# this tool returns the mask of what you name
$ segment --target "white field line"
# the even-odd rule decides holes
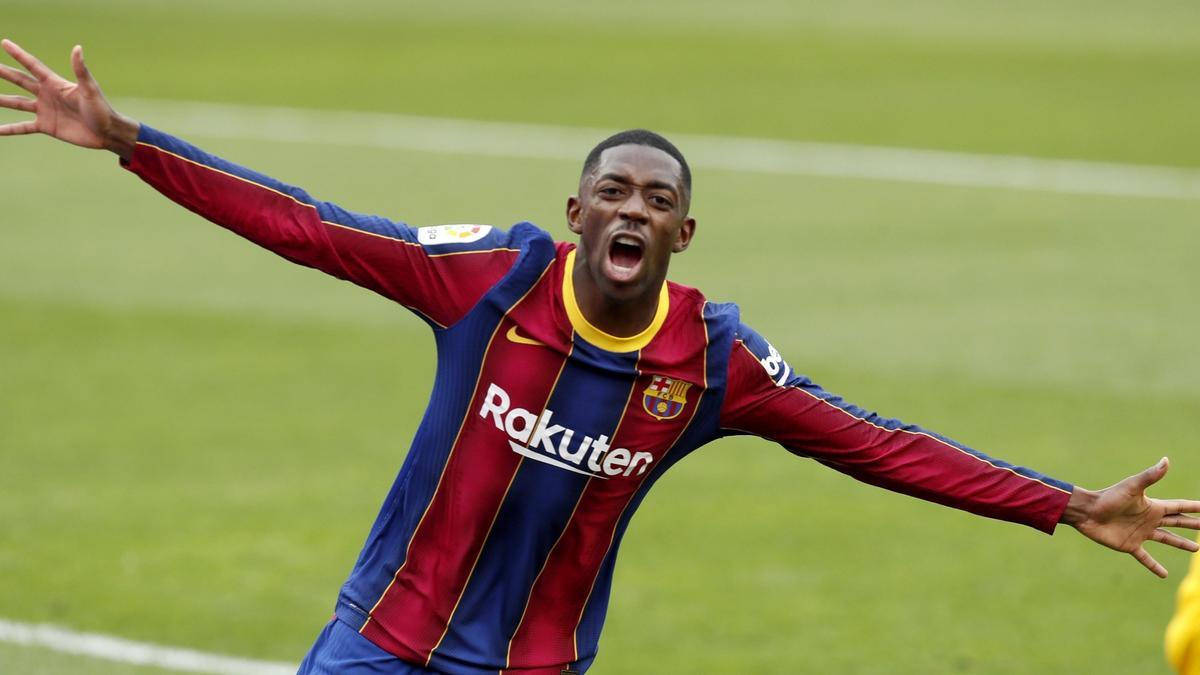
[[[1158,198],[1200,199],[1200,170],[1171,167],[925,150],[711,135],[667,134],[685,153],[694,167],[739,171],[1046,191],[1050,192]],[[183,136],[395,149],[467,155],[581,161],[589,149],[613,130],[604,129],[407,116],[390,114],[123,98],[118,104],[146,124]]]
[[[0,619],[0,642],[46,648],[54,651],[143,666],[151,666],[177,671],[223,675],[294,675],[297,669],[296,665],[239,658],[185,649],[138,642],[101,634],[77,632],[55,626],[42,624],[32,625]]]

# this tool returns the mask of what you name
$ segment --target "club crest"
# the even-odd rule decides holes
[[[693,383],[673,379],[663,376],[655,375],[643,394],[643,407],[648,414],[660,421],[674,418],[681,413],[687,402],[687,393]]]

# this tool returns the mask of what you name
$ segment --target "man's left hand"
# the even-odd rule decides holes
[[[1165,457],[1155,465],[1098,492],[1076,487],[1060,521],[1074,527],[1081,533],[1094,541],[1114,550],[1129,553],[1144,566],[1159,577],[1166,578],[1167,570],[1146,551],[1143,545],[1148,539],[1195,553],[1200,547],[1195,541],[1182,537],[1162,528],[1173,527],[1200,530],[1200,518],[1184,515],[1188,513],[1200,513],[1200,500],[1164,500],[1148,498],[1144,491],[1164,477],[1169,467],[1169,460]]]

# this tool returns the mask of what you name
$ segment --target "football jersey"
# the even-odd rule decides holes
[[[295,262],[365,286],[413,310],[431,326],[437,346],[437,372],[425,416],[336,604],[336,616],[378,646],[408,662],[446,673],[548,673],[585,670],[596,654],[619,544],[632,516],[653,484],[667,469],[703,444],[728,435],[755,434],[870,484],[1052,533],[1073,486],[995,459],[936,434],[851,405],[797,373],[770,343],[742,322],[736,305],[710,302],[698,291],[675,283],[663,284],[653,322],[637,336],[609,336],[588,322],[573,296],[574,244],[557,242],[535,225],[521,222],[506,231],[482,224],[414,228],[388,219],[351,213],[270,178],[219,159],[144,125],[128,168],[168,197],[201,215]]]

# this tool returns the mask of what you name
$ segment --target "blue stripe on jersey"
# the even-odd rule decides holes
[[[531,225],[522,223],[512,228],[511,239],[522,250],[511,270],[464,318],[448,330],[435,332],[438,346],[437,374],[429,403],[408,454],[371,530],[350,577],[343,586],[339,606],[356,606],[360,625],[366,613],[381,596],[405,558],[407,546],[434,493],[463,419],[467,413],[489,341],[502,317],[538,280],[555,257],[554,245],[549,235]],[[339,616],[344,616],[353,624],[351,613],[339,609]]]
[[[508,645],[519,624],[536,577],[568,523],[590,477],[525,458],[521,464],[441,645],[435,650],[429,666],[438,669],[462,661],[480,664],[496,664],[497,669],[506,666]],[[586,435],[595,438],[601,434],[613,438],[622,414],[630,398],[636,377],[637,352],[619,354],[606,352],[578,339],[546,407],[553,413],[549,423],[574,430],[567,450],[576,451]],[[565,431],[553,436],[553,447],[558,448]],[[615,377],[601,370],[627,373],[626,377]]]
[[[589,661],[594,657],[606,614],[619,544],[632,517],[652,486],[669,468],[696,449],[718,437],[720,412],[725,392],[727,365],[738,319],[738,307],[732,303],[724,304],[706,303],[703,312],[708,338],[706,361],[706,388],[689,425],[666,456],[659,460],[631,500],[617,523],[613,545],[605,557],[576,633],[576,642],[580,656]]]
[[[336,225],[408,243],[419,246],[416,230],[409,225],[379,216],[355,213],[329,202],[315,199],[304,190],[208,153],[180,139],[142,124],[139,131],[138,142],[149,145],[171,154],[283,195],[299,203],[314,207],[322,221]],[[464,251],[487,250],[511,246],[509,235],[502,230],[492,228],[485,236],[476,241],[463,244],[425,246],[431,254]]]
[[[1030,479],[1069,493],[1074,489],[1071,484],[1055,479],[1023,466],[1014,465],[992,457],[948,438],[915,425],[907,424],[898,419],[886,418],[846,401],[841,397],[826,391],[807,377],[795,372],[769,342],[755,331],[744,324],[738,326],[738,336],[754,355],[762,361],[768,360],[779,370],[775,382],[780,386],[796,388],[841,410],[855,418],[882,429],[890,431],[900,431],[927,436],[975,457],[997,468],[1008,470]]]

